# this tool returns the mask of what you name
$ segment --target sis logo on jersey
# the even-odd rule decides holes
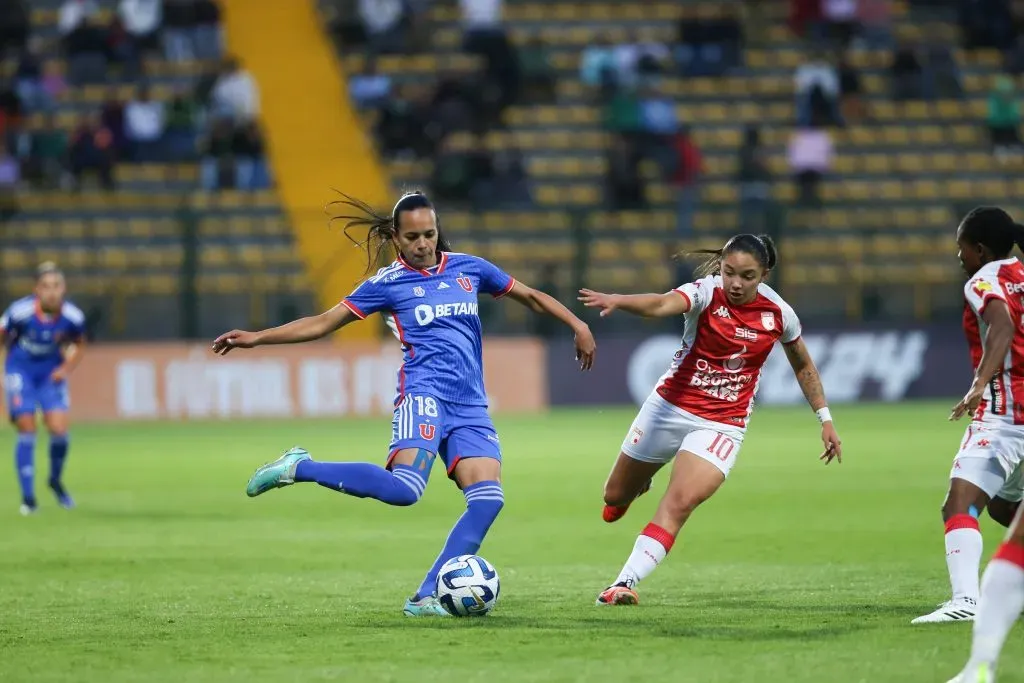
[[[417,322],[421,327],[432,323],[435,319],[454,316],[478,316],[478,302],[460,302],[458,303],[438,304],[434,305],[422,304],[415,307],[414,312]]]

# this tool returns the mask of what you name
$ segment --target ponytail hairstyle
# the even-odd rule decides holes
[[[1024,226],[1014,221],[1007,212],[1000,208],[992,206],[980,206],[971,210],[964,218],[960,226],[962,238],[968,242],[987,248],[994,258],[1000,260],[1008,257],[1016,244],[1024,252]]]
[[[700,250],[688,253],[687,255],[705,257],[695,271],[695,277],[700,278],[721,273],[721,261],[728,253],[741,252],[752,255],[766,271],[771,270],[777,263],[777,252],[773,239],[768,235],[739,234],[729,239],[722,248],[715,250]]]
[[[402,195],[389,215],[382,215],[366,203],[337,190],[334,190],[343,198],[327,203],[327,209],[338,205],[359,211],[364,215],[334,215],[329,220],[329,224],[339,221],[346,221],[342,232],[355,244],[367,252],[367,265],[364,275],[372,271],[380,261],[388,248],[394,249],[394,240],[398,233],[401,213],[426,208],[436,211],[431,201],[420,191],[409,191]],[[452,247],[441,228],[440,220],[437,218],[437,254],[452,251]],[[350,234],[351,229],[364,227],[368,230],[365,239],[360,240]],[[341,209],[346,212],[351,209]]]

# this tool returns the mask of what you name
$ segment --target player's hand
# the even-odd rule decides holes
[[[50,380],[55,383],[63,382],[67,379],[68,373],[67,368],[62,365],[58,367],[52,372],[50,376]]]
[[[975,412],[983,397],[985,389],[984,385],[978,386],[972,385],[971,389],[959,403],[955,405],[949,417],[950,421],[958,420],[965,415],[970,415]]]
[[[216,338],[212,345],[213,352],[223,356],[230,352],[234,348],[252,348],[258,344],[256,333],[240,330],[232,330]]]
[[[616,295],[597,292],[589,289],[584,288],[579,290],[579,295],[578,300],[584,303],[585,307],[596,308],[601,308],[600,316],[604,317],[611,314],[617,307],[617,299]]]
[[[825,460],[825,464],[829,464],[834,459],[841,464],[841,441],[836,431],[832,422],[828,421],[823,424],[821,436],[825,449],[819,460]]]
[[[588,326],[584,325],[575,331],[575,340],[576,360],[580,362],[580,368],[582,372],[592,368],[596,352],[596,342]]]

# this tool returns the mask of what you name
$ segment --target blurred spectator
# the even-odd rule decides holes
[[[641,156],[655,160],[665,175],[672,176],[678,167],[679,161],[678,153],[674,141],[679,128],[679,123],[675,108],[675,102],[652,86],[648,86],[641,89],[642,96],[639,102],[639,130],[642,134],[639,141]]]
[[[858,0],[858,17],[860,24],[860,30],[857,40],[858,44],[869,49],[887,49],[891,44],[891,18],[892,4],[891,0]]]
[[[142,85],[137,89],[136,97],[125,106],[124,113],[125,136],[131,160],[137,163],[161,161],[163,157],[163,138],[166,126],[166,114],[163,102],[153,100],[148,86]]]
[[[473,184],[473,165],[471,157],[455,146],[453,137],[449,136],[442,140],[439,153],[434,163],[431,184],[434,193],[440,198],[453,201],[462,201],[470,194]]]
[[[1019,105],[1013,82],[1009,77],[1000,77],[996,83],[996,87],[989,96],[988,105],[987,122],[994,154],[999,162],[1004,163],[1020,155],[1022,151],[1021,142],[1018,131],[1021,121]]]
[[[792,133],[789,143],[787,153],[789,167],[799,187],[799,203],[806,205],[820,206],[821,202],[819,187],[822,180],[831,168],[833,160],[833,146],[830,133],[825,129],[804,126],[799,128]]]
[[[163,18],[162,0],[120,0],[118,7],[118,18],[131,38],[135,48],[141,53],[156,50],[159,44],[159,32]]]
[[[934,28],[924,34],[933,36],[928,41],[923,50],[924,62],[922,66],[922,76],[924,80],[922,87],[924,95],[929,99],[959,97],[963,96],[962,82],[959,67],[953,54],[948,46],[935,37],[938,31]]]
[[[922,66],[913,47],[906,43],[902,43],[898,47],[894,55],[890,70],[892,95],[895,100],[920,99],[924,96],[923,87],[923,71]]]
[[[97,19],[99,14],[99,4],[94,0],[65,0],[59,11],[58,20],[58,31],[62,37],[66,37],[82,26],[88,18]]]
[[[256,82],[249,72],[242,68],[237,59],[229,58],[224,61],[220,74],[213,87],[211,94],[211,106],[214,116],[219,117],[226,116],[232,118],[239,125],[255,120],[259,113],[259,94]]]
[[[493,159],[493,200],[496,205],[516,207],[532,204],[532,196],[529,179],[521,153],[515,148],[507,148],[498,152]]]
[[[68,81],[74,85],[103,82],[107,77],[108,50],[107,35],[100,23],[91,14],[75,24],[74,28],[65,36],[63,44],[67,60]],[[85,0],[70,0],[76,4]]]
[[[822,0],[822,17],[828,38],[841,50],[845,51],[858,31],[858,0]]]
[[[363,24],[370,51],[375,54],[400,53],[405,51],[405,9],[402,0],[359,0],[358,8]]]
[[[863,92],[860,77],[857,71],[849,62],[844,55],[840,60],[838,65],[839,87],[841,110],[844,120],[860,121],[866,117],[866,103],[862,96]]]
[[[641,131],[641,108],[639,99],[633,90],[626,88],[616,90],[605,106],[603,115],[605,128],[610,131],[622,134],[633,134]]]
[[[116,17],[111,22],[106,34],[107,54],[110,61],[120,67],[124,79],[131,81],[138,79],[142,72],[142,50],[136,40],[128,31],[120,18]]]
[[[788,19],[790,27],[794,34],[801,36],[806,36],[810,26],[818,24],[822,19],[822,13],[821,0],[790,0],[789,5],[789,12]]]
[[[582,53],[580,61],[580,79],[584,84],[593,88],[599,88],[605,96],[609,96],[617,83],[614,50],[614,44],[610,36],[606,35],[600,39],[598,43],[587,47]]]
[[[495,176],[494,159],[484,134],[478,131],[474,137],[474,149],[468,155],[470,187],[469,194],[474,206],[481,209],[487,206],[489,202],[496,194],[494,186]]]
[[[235,189],[252,191],[264,189],[270,187],[270,180],[268,166],[266,162],[264,142],[259,128],[255,122],[250,122],[238,128],[233,141],[233,152],[236,160],[235,175]]]
[[[70,166],[76,185],[80,189],[86,174],[95,173],[101,185],[108,190],[114,188],[114,181],[113,177],[115,158],[113,147],[113,137],[110,131],[101,125],[97,117],[90,117],[82,122],[73,136],[70,149]]]
[[[635,87],[649,77],[663,72],[665,64],[669,62],[671,54],[667,46],[657,41],[644,29],[636,29],[628,42],[616,46],[613,52],[615,61],[616,81],[619,86],[628,87]]]
[[[8,221],[18,213],[18,204],[17,199],[18,189],[21,179],[19,162],[8,150],[2,141],[0,141],[0,222]]]
[[[719,75],[742,63],[743,29],[737,18],[730,16],[712,19],[706,18],[681,20],[678,27],[678,43],[674,51],[676,64],[684,74],[696,76],[710,76]]]
[[[693,218],[698,207],[700,192],[700,183],[703,172],[703,161],[701,153],[685,125],[671,139],[671,147],[677,157],[671,181],[676,190],[677,206],[677,221],[676,236],[681,239],[690,239],[693,235]]]
[[[471,53],[486,54],[488,41],[500,34],[505,35],[501,24],[502,6],[502,0],[459,0],[462,18],[463,38],[463,49]]]
[[[32,182],[42,187],[51,188],[65,185],[65,177],[67,173],[68,151],[68,137],[65,131],[57,126],[53,114],[49,114],[45,117],[42,127],[32,135],[30,153],[25,175]]]
[[[820,53],[811,56],[811,61],[803,64],[796,69],[795,78],[797,117],[798,125],[807,126],[814,120],[826,121],[836,125],[842,125],[843,121],[839,106],[840,85],[838,72]]]
[[[349,78],[349,95],[358,108],[365,109],[373,109],[382,107],[390,96],[392,84],[389,75],[378,73],[376,56],[370,53],[364,61],[362,73]]]
[[[382,155],[390,158],[414,153],[421,157],[429,156],[432,150],[429,131],[413,92],[416,86],[404,86],[398,95],[385,100],[378,119],[375,134],[380,143]]]
[[[111,86],[108,90],[106,98],[100,110],[100,124],[112,134],[112,151],[118,158],[122,158],[126,152],[125,123],[125,106],[121,99],[117,87]]]
[[[49,59],[44,64],[43,71],[42,86],[44,105],[49,107],[68,90],[68,85],[64,77],[61,65],[56,59]]]
[[[165,142],[167,155],[171,161],[178,162],[194,160],[196,150],[196,135],[198,116],[198,106],[189,89],[183,88],[175,94],[167,109]]]
[[[193,42],[196,58],[203,60],[214,60],[222,58],[224,41],[221,23],[221,10],[218,0],[194,0],[195,22],[193,33]]]
[[[30,31],[30,22],[26,4],[21,0],[0,0],[0,56],[9,50],[18,51],[23,49],[27,43]]]
[[[1014,40],[1013,20],[1007,0],[958,0],[959,21],[964,48],[970,49],[985,48],[995,48],[1006,50],[1012,47]]]
[[[162,41],[165,59],[170,62],[180,63],[190,61],[196,58],[195,31],[197,21],[195,3],[191,0],[165,0],[163,7]]]
[[[557,96],[556,87],[556,76],[550,61],[550,56],[546,45],[540,37],[534,36],[523,46],[519,53],[519,59],[522,70],[525,103],[549,103],[555,101]]]
[[[749,125],[745,130],[743,143],[740,149],[735,180],[739,184],[740,204],[740,230],[761,235],[766,229],[767,223],[766,216],[771,200],[771,185],[772,179],[765,152],[760,144],[759,131],[755,126]]]
[[[214,191],[224,187],[232,187],[235,182],[234,145],[234,134],[231,119],[222,118],[215,121],[202,145],[200,174],[201,186],[208,191]]]
[[[640,175],[639,165],[641,160],[640,153],[629,137],[615,133],[611,138],[608,154],[608,201],[611,207],[617,209],[639,209],[645,204],[644,188]]]
[[[15,83],[15,90],[27,111],[37,111],[52,106],[52,100],[46,97],[46,93],[43,85],[43,67],[40,52],[40,39],[33,38],[19,56],[14,77]]]

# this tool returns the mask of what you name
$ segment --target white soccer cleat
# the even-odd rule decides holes
[[[35,506],[31,506],[24,503],[19,506],[19,511],[22,516],[30,516],[36,513],[37,509]]]
[[[954,678],[947,683],[995,683],[995,679],[994,668],[987,664],[981,664],[974,666],[969,666]]]
[[[975,600],[968,598],[961,598],[941,604],[938,609],[930,613],[912,620],[912,624],[948,623],[955,622],[973,622],[977,611],[977,604]]]

